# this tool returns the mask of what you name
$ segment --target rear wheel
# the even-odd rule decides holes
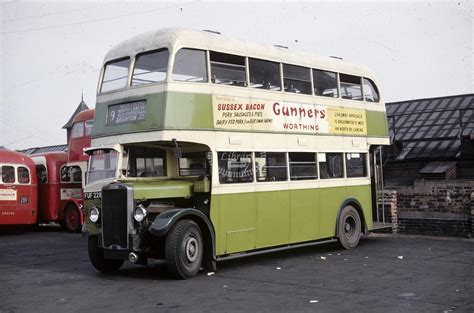
[[[125,260],[105,259],[103,255],[103,249],[98,246],[98,238],[95,234],[94,236],[89,236],[88,243],[88,249],[90,261],[97,270],[104,273],[110,273],[118,271],[123,264]]]
[[[202,235],[198,225],[194,221],[185,219],[177,222],[168,234],[166,241],[166,259],[168,268],[171,273],[178,278],[187,279],[197,274],[201,265],[203,254],[203,244]]]
[[[81,228],[81,221],[80,214],[81,214],[78,208],[73,204],[68,204],[64,212],[64,219],[62,224],[67,231],[72,232],[76,232],[74,233],[80,232]]]
[[[356,209],[352,206],[348,205],[342,209],[338,223],[338,236],[340,244],[346,249],[350,249],[355,247],[358,245],[361,235],[361,220],[359,215]]]

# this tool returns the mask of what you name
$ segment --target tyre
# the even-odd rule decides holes
[[[104,259],[103,253],[103,249],[98,246],[98,240],[97,236],[89,236],[88,241],[88,251],[90,260],[94,267],[99,271],[103,273],[112,273],[118,271],[123,264],[125,260],[108,259]]]
[[[177,222],[168,234],[166,241],[166,260],[168,269],[173,276],[182,279],[187,279],[196,275],[200,268],[203,256],[203,244],[202,235],[198,225],[194,221],[185,219]]]
[[[81,231],[81,214],[78,208],[73,204],[68,204],[64,212],[64,218],[63,223],[61,223],[63,226],[68,232],[72,232],[77,233]]]
[[[343,208],[340,215],[338,223],[338,234],[339,242],[343,248],[347,249],[351,249],[357,246],[359,242],[361,235],[361,220],[359,215],[356,209],[352,206],[348,205]]]

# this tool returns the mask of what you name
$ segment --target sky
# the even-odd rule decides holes
[[[124,40],[147,31],[173,27],[216,30],[226,36],[257,43],[288,46],[290,50],[310,52],[322,56],[338,56],[349,62],[366,65],[376,73],[386,102],[470,93],[474,93],[473,40],[473,3],[468,0],[438,1],[368,2],[364,1],[340,2],[304,2],[298,1],[276,2],[217,2],[189,0],[178,2],[151,1],[133,2],[62,1],[58,2],[0,0],[0,74],[0,145],[12,149],[21,149],[66,143],[66,131],[61,128],[68,120],[80,102],[82,96],[89,107],[95,107],[97,81],[104,56],[110,48]]]

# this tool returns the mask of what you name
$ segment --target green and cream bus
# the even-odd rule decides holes
[[[371,180],[372,158],[376,147],[389,144],[385,107],[374,74],[365,67],[350,64],[336,58],[321,58],[309,54],[293,52],[283,47],[258,45],[227,38],[213,32],[176,29],[167,29],[140,35],[117,45],[106,55],[99,80],[91,148],[85,151],[90,155],[85,200],[90,261],[98,271],[107,272],[119,270],[125,260],[144,265],[150,259],[165,259],[170,271],[180,278],[191,278],[202,267],[215,270],[217,260],[337,240],[349,250],[357,245],[362,234],[373,230],[374,185]]]

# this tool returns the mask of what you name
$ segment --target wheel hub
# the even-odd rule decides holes
[[[187,239],[185,247],[186,257],[189,262],[194,262],[197,258],[199,250],[198,244],[196,239],[192,237],[191,237]]]

